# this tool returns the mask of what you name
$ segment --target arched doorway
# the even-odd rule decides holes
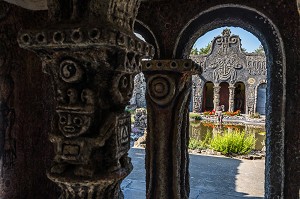
[[[203,89],[203,104],[202,111],[209,111],[213,110],[214,105],[213,102],[213,86],[214,86],[212,82],[206,82]]]
[[[229,84],[226,82],[222,82],[220,85],[220,101],[219,105],[224,105],[224,111],[228,111],[229,105],[229,88],[228,90]]]
[[[239,82],[235,84],[234,101],[234,111],[239,110],[242,112],[240,113],[245,113],[245,84],[243,82]]]
[[[257,97],[256,108],[256,112],[257,112],[262,115],[265,115],[266,99],[266,92],[267,84],[265,83],[261,84],[260,84],[257,89]]]
[[[176,46],[173,52],[173,57],[180,58],[188,58],[193,45],[197,39],[209,31],[216,28],[224,26],[239,26],[255,35],[260,40],[266,51],[268,78],[268,90],[266,106],[269,108],[266,111],[266,142],[270,145],[266,148],[265,187],[265,197],[270,198],[280,198],[284,196],[283,192],[285,179],[285,153],[284,149],[285,119],[285,95],[286,91],[285,82],[286,76],[284,72],[286,68],[285,52],[281,36],[279,31],[275,24],[266,16],[262,13],[253,8],[247,6],[232,4],[223,4],[209,9],[200,13],[187,23],[186,27],[182,29],[176,42]]]

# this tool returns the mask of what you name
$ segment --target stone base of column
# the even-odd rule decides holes
[[[119,170],[112,173],[102,174],[96,175],[92,178],[88,178],[80,177],[74,178],[74,176],[71,177],[67,174],[63,176],[60,174],[55,174],[48,172],[47,174],[48,178],[54,182],[60,187],[62,191],[61,195],[59,199],[123,199],[124,197],[123,193],[121,192],[120,185],[123,179],[131,172],[133,167],[131,163],[127,168],[123,168]]]

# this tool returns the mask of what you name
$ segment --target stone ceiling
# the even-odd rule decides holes
[[[5,1],[22,7],[27,9],[34,10],[47,10],[47,0],[3,0]]]
[[[22,7],[27,9],[34,10],[47,10],[47,0],[3,0],[5,1]],[[297,2],[298,10],[300,15],[300,0],[296,0]],[[143,1],[162,1],[160,0],[140,0]]]

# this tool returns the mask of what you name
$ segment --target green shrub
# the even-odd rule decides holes
[[[254,135],[250,135],[245,133],[244,131],[241,132],[237,130],[236,131],[230,132],[225,132],[222,134],[218,134],[212,138],[211,142],[210,143],[210,148],[220,152],[224,155],[236,154],[240,154],[240,155],[249,153],[254,147],[255,143],[255,140]]]
[[[190,118],[197,120],[202,120],[202,117],[201,119],[200,113],[190,112],[189,115]]]
[[[190,138],[189,145],[189,149],[196,150],[194,149],[198,149],[200,150],[205,149],[209,147],[209,145],[211,138],[211,133],[207,132],[203,141],[193,138]]]
[[[260,114],[258,112],[250,114],[250,118],[254,119],[254,118],[258,119],[261,118]]]

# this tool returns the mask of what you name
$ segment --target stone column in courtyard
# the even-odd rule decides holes
[[[47,173],[48,178],[57,184],[62,189],[61,198],[119,199],[123,197],[120,187],[121,181],[132,171],[132,165],[128,153],[130,146],[130,114],[124,111],[132,95],[134,76],[141,70],[140,57],[153,55],[154,48],[133,35],[132,29],[139,4],[139,0],[130,0],[126,3],[120,0],[96,1],[67,1],[63,4],[56,0],[48,0],[50,22],[45,29],[21,31],[18,40],[21,47],[34,51],[41,57],[44,72],[51,76],[56,102],[56,113],[53,117],[52,131],[49,136],[55,148],[55,155],[53,164]]]
[[[169,199],[189,199],[189,175],[188,168],[189,162],[188,153],[189,131],[189,108],[192,86],[192,74],[199,74],[197,65],[190,60],[155,60],[143,62],[143,71],[146,77],[147,89],[146,95],[148,119],[148,125],[146,147],[146,199],[156,199],[160,198]]]
[[[229,110],[227,111],[233,112],[234,110],[234,100],[235,90],[235,86],[233,84],[229,84],[229,88],[228,86],[229,92]]]
[[[219,107],[220,99],[220,88],[221,88],[218,83],[214,83],[214,88],[213,86],[214,90],[214,97],[213,101],[214,105],[214,110],[217,110],[218,105]]]

